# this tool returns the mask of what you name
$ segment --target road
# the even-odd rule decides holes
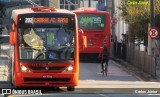
[[[127,70],[119,64],[111,60],[109,62],[109,67],[108,76],[102,76],[100,67],[100,63],[80,63],[80,69],[79,82],[79,86],[77,86],[75,91],[71,92],[66,91],[66,88],[61,87],[59,90],[52,90],[50,89],[42,91],[43,95],[40,96],[43,97],[41,96],[50,97],[59,97],[64,97],[62,96],[69,97],[81,97],[79,96],[88,97],[117,97],[117,93],[119,94],[118,97],[129,97],[127,96],[136,97],[158,97],[160,93],[160,89],[156,89],[159,88],[160,88],[160,84],[157,82],[146,82],[144,81],[133,73]],[[6,82],[3,81],[3,83],[0,83],[0,88],[12,88],[10,84]],[[16,95],[12,96],[8,96],[11,97],[38,97],[41,95],[19,95]],[[0,97],[3,97],[3,95],[0,95]],[[152,93],[147,93],[149,91]]]
[[[130,96],[128,94],[132,95],[133,94],[138,94],[134,97],[137,97],[137,95],[140,97],[147,97],[147,95],[151,96],[150,94],[157,96],[158,95],[154,95],[158,93],[160,94],[160,90],[156,89],[159,88],[160,88],[160,86],[158,82],[147,82],[143,81],[140,77],[136,76],[134,73],[130,72],[124,68],[124,67],[117,63],[111,60],[109,62],[108,74],[107,78],[106,76],[102,76],[101,71],[100,63],[80,63],[80,67],[79,84],[74,92],[70,92],[66,91],[66,88],[63,88],[63,87],[58,90],[49,89],[45,90],[42,91],[43,95],[41,96],[49,97],[53,97],[53,95],[59,97],[64,97],[62,96],[70,97],[74,96],[75,97],[83,96],[90,97],[116,97],[116,95],[113,93],[120,93],[122,94],[117,96],[121,97],[126,97]],[[6,44],[4,42],[2,46],[1,44],[2,51],[1,49],[0,68],[0,87],[1,89],[6,88],[13,88],[10,83],[9,80],[10,82],[9,71],[11,71],[7,68],[10,66],[5,64],[9,64],[9,56],[8,58],[9,52],[9,46]],[[27,97],[29,96],[34,97],[38,96],[39,97],[41,95],[27,95]],[[17,95],[15,96],[14,94],[14,97],[19,97],[23,95]],[[153,93],[148,93],[146,92],[150,91]],[[142,94],[145,94],[145,96],[142,96]],[[0,97],[3,97],[3,95],[0,95]],[[76,96],[74,95],[71,94],[76,94]],[[59,94],[54,94],[57,93]]]
[[[45,94],[41,95],[30,95],[30,97],[154,97],[159,97],[159,95],[155,95],[143,94],[144,95],[140,94],[75,94],[77,95],[73,94],[49,94],[43,95]],[[28,95],[22,95],[24,96],[20,95],[16,96],[9,95],[11,96],[5,96],[8,97],[29,97]],[[2,96],[0,96],[0,97],[4,97]]]

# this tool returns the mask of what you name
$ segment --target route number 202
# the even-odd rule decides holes
[[[33,19],[34,18],[25,18],[25,23],[32,23]]]

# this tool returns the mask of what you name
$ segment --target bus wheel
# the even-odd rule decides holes
[[[69,86],[68,88],[67,86],[67,91],[74,91],[75,89],[75,87],[73,86]]]
[[[11,83],[10,81],[11,85],[12,86],[14,87],[13,77],[11,75]]]
[[[56,86],[57,87],[53,87],[53,89],[57,91],[61,89],[60,88]]]
[[[11,80],[11,84],[14,88],[15,85],[14,84],[14,78],[12,73]]]

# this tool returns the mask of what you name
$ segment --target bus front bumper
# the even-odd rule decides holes
[[[80,51],[78,52],[83,53],[94,53],[99,54],[102,49],[102,47],[98,46],[86,46],[88,47],[84,49],[80,49]]]
[[[39,87],[52,87],[56,86],[61,87],[73,86],[77,86],[78,84],[78,74],[70,73],[17,73],[15,77],[15,86],[20,87],[33,87],[33,86],[37,87],[41,86]]]

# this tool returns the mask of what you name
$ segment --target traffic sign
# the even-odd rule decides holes
[[[118,22],[117,18],[113,17],[111,20],[111,24],[117,24],[117,20]]]
[[[156,29],[151,28],[149,31],[149,33],[148,33],[151,38],[156,38],[158,35],[158,30]]]

